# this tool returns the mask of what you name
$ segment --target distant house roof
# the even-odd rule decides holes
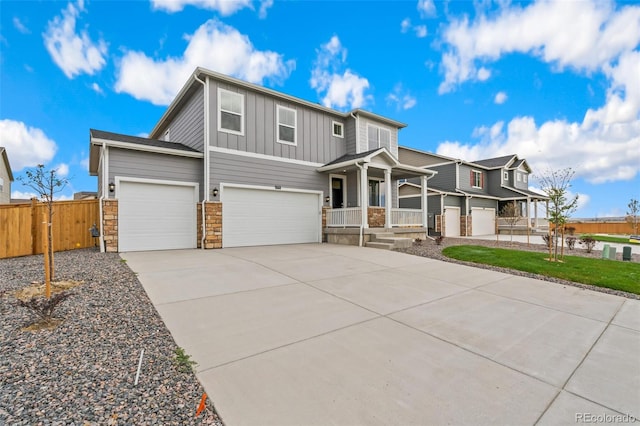
[[[14,181],[14,179],[9,161],[6,149],[4,147],[0,147],[0,153],[5,164],[5,166],[7,170],[10,181]]]
[[[99,146],[106,145],[120,148],[159,153],[176,155],[199,158],[203,158],[204,154],[192,148],[177,142],[171,142],[147,138],[109,132],[94,129],[90,129],[90,154],[89,171],[91,175],[96,175],[98,171],[99,157],[99,150],[94,147]]]
[[[514,154],[505,156],[492,158],[481,160],[473,161],[473,163],[484,166],[489,168],[504,167],[510,164],[513,159],[518,157]]]

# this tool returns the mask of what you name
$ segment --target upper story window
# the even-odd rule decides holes
[[[344,129],[343,124],[335,121],[333,121],[332,124],[332,134],[334,137],[338,137],[343,138],[344,136]]]
[[[278,105],[277,110],[278,142],[287,144],[296,145],[296,123],[297,119],[296,114],[296,110]]]
[[[389,130],[377,126],[371,125],[367,125],[368,149],[372,150],[383,147],[388,149],[390,152],[391,148],[390,143],[391,135]]]
[[[522,177],[523,175],[523,182],[526,183],[527,183],[528,178],[527,174],[523,174]]]
[[[472,170],[471,173],[471,186],[475,188],[483,188],[483,176],[482,172],[474,170]]]
[[[517,181],[520,182],[521,180],[521,173],[516,173],[517,177]]]
[[[503,174],[503,180],[506,182],[508,182],[509,178],[508,171],[504,171]]]
[[[4,182],[3,178],[0,178],[0,192],[3,192],[4,188]]]
[[[222,89],[218,89],[218,130],[221,131],[242,135],[244,134],[244,95],[226,90]]]

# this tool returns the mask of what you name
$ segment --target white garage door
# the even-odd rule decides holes
[[[472,236],[483,235],[495,235],[495,209],[485,208],[472,208]]]
[[[117,192],[118,204],[118,244],[120,252],[131,251],[178,249],[195,248],[197,243],[196,204],[198,200],[197,184],[184,185],[180,183],[157,183],[130,181],[120,181]]]
[[[460,209],[456,207],[445,207],[445,237],[455,237],[460,236]]]
[[[223,195],[222,205],[223,211],[223,247],[233,247],[284,244],[309,243],[321,242],[321,235],[320,230],[321,224],[320,195],[316,193],[292,192],[280,190],[252,189],[232,187],[225,187]]]

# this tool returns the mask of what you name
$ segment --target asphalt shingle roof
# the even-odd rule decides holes
[[[90,134],[92,138],[96,138],[108,140],[156,147],[193,152],[200,152],[192,148],[177,142],[171,142],[159,140],[127,135],[103,131],[94,129],[90,129]]]
[[[488,167],[500,167],[504,166],[512,159],[516,156],[515,154],[500,157],[485,159],[483,160],[473,161],[473,163],[483,166]]]

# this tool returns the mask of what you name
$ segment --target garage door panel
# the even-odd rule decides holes
[[[460,236],[460,209],[452,207],[445,207],[445,237],[455,237]]]
[[[472,208],[472,236],[489,235],[495,235],[495,209],[485,208],[487,209]]]
[[[225,189],[223,203],[223,247],[232,247],[258,245],[288,244],[318,242],[320,238],[320,219],[319,194],[310,193],[279,191],[230,187]]]
[[[121,181],[118,192],[119,238],[119,251],[128,251],[157,250],[195,248],[197,243],[196,238],[196,205],[197,201],[195,187],[176,184]]]

